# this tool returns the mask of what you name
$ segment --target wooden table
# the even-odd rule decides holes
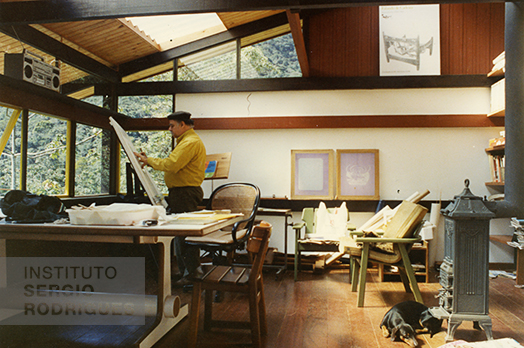
[[[135,345],[141,348],[151,347],[189,313],[187,304],[181,307],[171,292],[171,242],[177,236],[201,236],[215,231],[240,221],[243,217],[236,217],[230,219],[202,225],[174,223],[148,227],[134,226],[106,226],[55,224],[51,223],[45,224],[21,224],[0,222],[0,268],[4,267],[4,270],[0,269],[0,287],[7,287],[5,276],[6,239],[54,241],[116,243],[149,244],[156,244],[159,248],[160,261],[158,279],[157,302],[157,310],[155,323]]]

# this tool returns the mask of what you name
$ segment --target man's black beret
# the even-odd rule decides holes
[[[190,120],[191,115],[189,112],[183,111],[177,111],[175,112],[170,114],[166,117],[170,120],[178,121],[182,121],[186,123],[187,124],[193,124],[193,120],[191,118]]]

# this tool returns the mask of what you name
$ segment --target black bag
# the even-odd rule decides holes
[[[10,190],[0,201],[0,207],[4,215],[6,215],[6,221],[24,222],[29,223],[51,222],[63,218],[67,218],[68,215],[65,211],[65,206],[59,198],[51,196],[33,194],[25,191],[17,190]]]

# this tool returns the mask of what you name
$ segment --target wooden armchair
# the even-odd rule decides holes
[[[417,302],[423,303],[422,299],[408,253],[413,244],[421,240],[418,233],[423,224],[423,219],[427,212],[427,208],[411,202],[404,201],[389,223],[383,235],[370,237],[361,231],[352,233],[357,238],[349,237],[341,240],[341,250],[350,255],[351,259],[351,267],[350,280],[352,285],[351,290],[356,292],[358,287],[358,307],[362,307],[364,303],[367,269],[368,261],[388,265],[394,265],[398,267],[406,292],[412,292]]]
[[[272,229],[270,223],[262,222],[254,227],[247,241],[247,250],[253,258],[252,267],[209,266],[204,269],[204,276],[192,279],[194,285],[191,302],[190,325],[188,347],[197,347],[197,342],[200,308],[201,293],[205,290],[204,330],[210,330],[214,326],[239,329],[244,328],[251,329],[252,343],[255,347],[261,347],[262,335],[267,334],[267,325],[263,287],[262,270]],[[250,322],[226,321],[213,320],[212,316],[213,296],[213,290],[225,292],[234,292],[247,293],[249,301]]]

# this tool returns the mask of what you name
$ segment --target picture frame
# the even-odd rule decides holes
[[[354,150],[337,150],[337,188],[336,199],[345,200],[376,200],[380,199],[379,190],[379,149],[356,149]]]
[[[291,150],[291,199],[334,199],[334,150]]]

